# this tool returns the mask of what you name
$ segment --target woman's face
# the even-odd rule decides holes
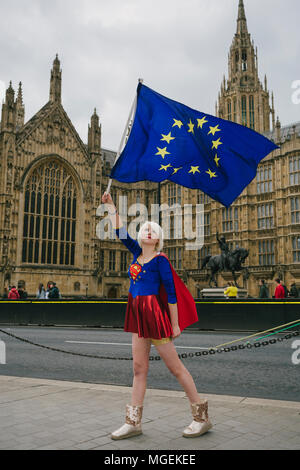
[[[152,245],[154,249],[156,245],[159,241],[159,236],[157,232],[152,228],[150,224],[146,224],[141,233],[141,242],[147,245]]]

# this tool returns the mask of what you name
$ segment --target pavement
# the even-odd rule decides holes
[[[183,451],[202,450],[300,450],[300,402],[280,401],[242,397],[204,394],[199,391],[201,398],[209,398],[209,415],[214,427],[206,434],[192,439],[182,438],[182,431],[192,421],[188,400],[183,392],[151,389],[147,390],[144,406],[143,422],[143,434],[132,438],[118,441],[111,441],[110,433],[122,425],[125,418],[125,404],[130,402],[131,388],[109,385],[7,376],[0,376],[0,450],[92,450],[119,451],[152,450],[179,450]]]

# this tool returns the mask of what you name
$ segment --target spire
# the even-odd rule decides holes
[[[97,113],[96,108],[94,108],[94,113],[91,118],[91,124],[95,127],[99,126],[99,117]]]
[[[279,120],[279,116],[277,116],[276,125],[275,134],[276,142],[279,143],[280,143],[281,139],[281,124]]]
[[[258,52],[248,30],[244,4],[244,0],[238,0],[238,5],[237,28],[230,49],[228,64],[228,79],[224,84],[224,77],[221,86],[221,92],[218,96],[218,116],[249,127],[261,133],[270,131],[270,114],[272,113],[274,127],[275,125],[275,112],[272,104],[272,110],[269,103],[270,99],[268,89],[268,83],[266,75],[263,84],[260,82],[258,74]],[[244,97],[242,106],[242,94]]]
[[[275,113],[274,98],[274,94],[272,90],[271,101],[272,99],[271,115],[272,113],[272,127],[273,131],[274,131],[276,123],[275,125]],[[279,117],[277,117],[277,118],[279,122]]]
[[[24,125],[25,111],[24,105],[23,103],[22,84],[20,81],[19,86],[18,93],[16,101],[16,129],[18,130]]]
[[[61,77],[60,62],[58,58],[58,54],[56,54],[56,57],[53,63],[53,67],[51,71],[50,90],[50,101],[53,102],[61,102]]]
[[[17,100],[16,100],[18,104],[20,104],[22,107],[23,103],[22,87],[22,82],[19,82],[19,86],[18,91]]]
[[[244,4],[243,0],[239,0],[238,12],[237,27],[237,34],[246,33],[248,33],[247,25],[247,21],[245,11]]]
[[[91,117],[91,123],[88,127],[88,149],[90,153],[100,153],[101,145],[101,126],[99,123],[99,117],[95,107],[93,115]]]
[[[14,98],[15,92],[13,88],[12,87],[12,82],[11,80],[8,89],[6,91],[6,103],[8,106],[12,106],[14,102]]]
[[[1,127],[0,131],[8,131],[10,132],[15,130],[15,121],[16,117],[15,108],[15,103],[14,99],[15,93],[14,89],[12,87],[12,83],[11,80],[9,86],[6,91],[6,95],[4,103],[2,104]]]

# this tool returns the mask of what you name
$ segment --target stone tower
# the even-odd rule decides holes
[[[60,103],[61,101],[61,89],[62,79],[61,77],[62,73],[60,67],[60,62],[58,58],[58,55],[56,53],[56,57],[53,63],[53,67],[51,71],[50,90],[50,102],[56,102]]]
[[[230,120],[239,124],[245,125],[260,133],[262,133],[270,131],[270,114],[272,117],[272,128],[275,129],[275,121],[274,98],[272,92],[272,103],[270,106],[270,95],[268,89],[266,75],[262,84],[258,75],[258,66],[257,49],[254,48],[254,44],[248,31],[247,22],[243,0],[239,0],[237,24],[236,34],[234,36],[228,57],[228,81],[224,75],[216,106],[216,115],[221,118]]]

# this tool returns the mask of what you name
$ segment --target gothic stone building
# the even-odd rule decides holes
[[[30,295],[35,295],[39,283],[54,280],[64,296],[85,295],[108,298],[127,297],[129,282],[127,271],[132,256],[118,239],[99,240],[95,229],[102,217],[97,216],[97,209],[101,204],[101,197],[108,184],[110,172],[116,153],[101,147],[101,126],[95,110],[88,128],[88,143],[84,144],[62,106],[61,97],[61,75],[60,62],[56,56],[51,73],[49,102],[25,124],[21,83],[16,97],[10,83],[2,109],[0,135],[0,290],[10,284],[24,285]],[[164,250],[193,295],[198,298],[203,287],[207,287],[207,272],[200,269],[203,258],[208,254],[219,254],[216,232],[224,235],[232,248],[241,246],[249,250],[246,275],[240,272],[239,283],[248,289],[249,295],[256,296],[258,291],[258,279],[264,278],[273,293],[275,277],[281,277],[288,286],[294,281],[300,288],[300,122],[281,128],[279,118],[275,119],[274,96],[269,94],[266,76],[262,85],[258,75],[258,55],[248,31],[244,3],[239,0],[237,28],[230,50],[228,61],[228,80],[224,77],[216,105],[216,115],[254,129],[276,142],[280,147],[261,162],[256,177],[228,210],[199,191],[182,187],[168,181],[161,183],[161,204],[192,204],[195,218],[195,204],[203,203],[205,208],[204,221],[205,244],[201,250],[191,251],[185,250],[186,239],[174,239],[174,214],[170,219],[170,238],[165,240]],[[127,196],[127,206],[140,202],[146,206],[151,214],[151,204],[158,203],[158,185],[147,181],[128,185],[113,180],[111,194],[121,214],[127,210],[119,205],[119,196]],[[223,286],[231,277],[230,272],[218,276],[219,285]],[[128,224],[136,215],[127,217]]]
[[[95,109],[88,130],[88,143],[84,144],[62,106],[62,75],[59,58],[55,57],[51,72],[49,100],[26,124],[21,82],[16,96],[11,83],[6,92],[5,100],[2,106],[0,137],[0,282],[1,295],[6,286],[14,284],[25,287],[30,296],[35,296],[39,283],[46,285],[50,280],[56,282],[63,296],[79,296],[116,297],[123,293],[129,257],[115,240],[100,241],[96,235],[97,209],[101,202],[101,197],[107,186],[109,170],[116,156],[115,152],[101,148],[101,126]],[[134,203],[138,195],[131,187],[117,188],[128,196],[128,204]],[[150,183],[145,186],[138,186],[143,193],[151,187]],[[116,187],[111,190],[113,197],[117,196]]]

